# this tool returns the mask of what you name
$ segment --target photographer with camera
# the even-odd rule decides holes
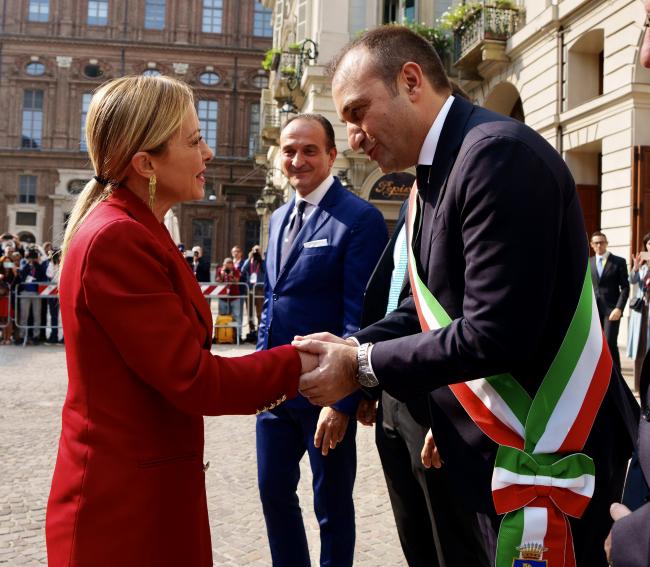
[[[226,291],[227,299],[219,299],[219,315],[231,315],[234,321],[237,325],[241,335],[241,303],[240,298],[230,296],[238,296],[242,295],[239,284],[241,273],[235,266],[232,258],[226,256],[222,265],[217,268],[216,273],[216,282],[223,283],[232,283],[226,287]]]
[[[248,258],[244,263],[241,270],[241,277],[240,281],[247,283],[249,287],[249,298],[248,307],[249,327],[250,333],[255,333],[256,326],[259,325],[263,303],[263,285],[265,276],[266,268],[265,262],[262,256],[260,246],[254,245],[248,255]],[[255,314],[255,319],[252,315]]]

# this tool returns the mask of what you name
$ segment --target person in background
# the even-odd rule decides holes
[[[46,300],[50,318],[50,334],[46,341],[47,344],[57,344],[59,341],[59,300],[57,296]],[[50,259],[46,268],[46,276],[51,285],[58,286],[59,282],[60,251],[52,249],[50,252]]]
[[[238,286],[237,295],[242,296],[238,298],[238,305],[237,309],[239,314],[238,321],[241,333],[243,336],[243,324],[245,313],[248,292],[246,286]],[[242,249],[240,245],[237,244],[232,247],[231,251],[234,269],[235,268],[241,273],[244,261]],[[241,336],[241,340],[244,341],[245,337]]]
[[[621,316],[629,295],[629,285],[627,265],[625,259],[607,252],[608,242],[604,233],[597,231],[592,234],[590,243],[595,255],[590,258],[591,275],[601,324],[616,368],[620,371],[620,356],[618,346],[618,336]]]
[[[274,212],[270,220],[266,268],[264,307],[259,328],[257,349],[261,350],[292,342],[294,336],[324,328],[347,336],[359,329],[365,285],[388,239],[384,218],[377,209],[348,190],[330,173],[337,154],[333,126],[320,114],[302,114],[289,119],[279,135],[282,170],[295,190],[295,197]],[[301,396],[257,418],[256,436],[259,489],[274,567],[307,567],[311,565],[302,515],[296,491],[300,474],[299,461],[307,452],[313,476],[314,510],[320,526],[321,549],[320,562],[322,566],[350,567],[353,561],[355,542],[355,517],[352,493],[356,474],[356,411],[361,396],[355,394],[329,407],[317,407]]]
[[[238,244],[232,247],[231,252],[234,267],[241,271],[244,261],[243,253],[241,248]]]
[[[650,502],[648,502],[632,512],[621,503],[612,504],[610,512],[615,522],[605,544],[605,550],[611,566],[618,567],[650,567]],[[640,398],[643,412],[639,422],[638,449],[640,465],[646,480],[650,480],[650,356],[646,353],[640,376]],[[650,70],[650,0],[644,0],[644,21],[639,59],[642,65]]]
[[[241,274],[239,270],[235,266],[232,258],[226,256],[221,266],[217,267],[215,281],[221,283],[228,283],[226,290],[225,297],[219,299],[219,315],[231,315],[238,327],[238,331],[241,335],[241,298],[235,296],[241,295],[241,290],[246,286],[239,286]]]
[[[7,345],[12,343],[14,335],[13,316],[14,318],[14,307],[12,289],[19,277],[18,268],[10,256],[4,254],[0,256],[0,330],[2,333],[2,344]]]
[[[192,248],[192,256],[188,257],[188,261],[198,282],[211,282],[210,269],[210,264],[203,256],[203,251],[201,247],[197,245]]]
[[[46,282],[46,276],[44,267],[40,262],[41,254],[36,248],[29,249],[25,258],[26,262],[20,270],[19,285],[18,292],[20,296],[19,338],[33,344],[37,342],[40,334],[39,328],[41,320],[41,312],[43,305],[43,301],[39,296],[38,283]],[[30,332],[27,327],[29,322],[30,311],[32,316],[32,324],[35,328]]]
[[[248,309],[249,317],[249,329],[253,333],[259,324],[263,303],[263,287],[266,269],[265,262],[262,256],[260,245],[254,245],[250,251],[247,259],[244,263],[241,270],[241,280],[249,285],[249,305]]]
[[[168,77],[125,76],[105,83],[93,95],[87,112],[86,135],[94,175],[79,195],[68,222],[62,248],[60,298],[66,345],[68,388],[62,412],[62,429],[47,510],[45,530],[49,567],[77,565],[100,567],[157,565],[207,567],[214,565],[205,488],[207,467],[204,463],[204,415],[253,414],[297,395],[299,374],[316,366],[316,359],[303,358],[291,346],[229,359],[211,354],[212,316],[196,279],[187,268],[162,220],[173,205],[203,199],[206,165],[214,155],[202,137],[192,90],[187,84]]]

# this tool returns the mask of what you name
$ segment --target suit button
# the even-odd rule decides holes
[[[272,295],[274,301],[277,301],[278,299],[278,294],[274,293],[273,296]]]
[[[643,419],[649,422],[650,422],[650,406],[648,406],[646,405],[643,409],[642,415]]]

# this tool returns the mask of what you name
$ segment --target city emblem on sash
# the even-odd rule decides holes
[[[525,543],[516,548],[519,552],[519,558],[513,559],[513,567],[548,567],[547,561],[543,559],[543,553],[549,549],[538,543]]]

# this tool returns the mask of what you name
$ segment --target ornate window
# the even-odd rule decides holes
[[[267,78],[269,77],[264,74],[259,74],[255,76],[254,76],[251,80],[252,85],[260,89],[267,88],[269,84],[269,79]]]
[[[214,72],[204,72],[199,75],[199,81],[203,84],[208,86],[212,86],[217,85],[220,81],[220,77],[218,73]]]
[[[108,0],[88,0],[88,13],[87,22],[89,25],[104,26],[108,25]]]
[[[257,37],[273,37],[272,14],[272,10],[265,8],[259,0],[256,0],[254,6],[253,35]]]
[[[260,133],[260,103],[253,103],[250,108],[249,125],[249,156],[253,156],[255,154],[257,147],[257,143]]]
[[[153,68],[148,68],[143,71],[142,74],[144,76],[154,77],[162,75],[161,71],[157,69]]]
[[[29,0],[28,11],[28,20],[34,22],[47,22],[49,19],[49,0]]]
[[[202,134],[208,146],[216,153],[217,151],[217,132],[218,110],[218,102],[215,100],[198,100],[197,112],[201,128]]]
[[[89,78],[98,78],[102,76],[103,72],[98,64],[91,63],[85,66],[83,70],[84,75]]]
[[[82,96],[81,121],[80,136],[80,149],[83,151],[87,150],[87,144],[85,134],[86,119],[89,106],[92,97],[92,93],[83,93]]]
[[[24,204],[36,204],[37,177],[33,175],[19,175],[19,181],[18,202]]]
[[[166,4],[165,0],[146,0],[145,9],[145,20],[144,25],[145,29],[153,29],[162,30],[165,26],[165,14]]]
[[[23,98],[22,127],[22,134],[21,147],[24,148],[36,149],[41,147],[43,122],[43,90],[25,90]]]
[[[31,62],[26,65],[25,70],[26,74],[33,76],[42,76],[45,72],[45,64],[38,62]]]
[[[223,0],[203,0],[202,31],[208,33],[222,33],[223,7]]]

